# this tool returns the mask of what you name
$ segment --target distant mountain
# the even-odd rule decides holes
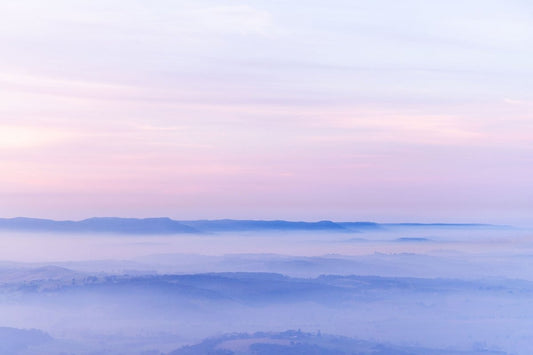
[[[182,221],[184,224],[206,232],[242,231],[348,231],[345,227],[337,223],[331,221],[307,222],[299,222],[280,220],[239,220],[224,219],[220,220],[206,220]]]
[[[165,234],[188,233],[199,233],[196,229],[169,218],[147,218],[143,219],[129,218],[115,218],[111,217],[99,218],[92,218],[79,221],[57,221],[51,220],[19,217],[10,219],[0,219],[0,229],[4,229],[31,232],[60,232],[83,233],[107,233],[130,234]]]
[[[404,277],[389,277],[350,275],[323,275],[313,278],[288,277],[281,274],[257,272],[235,272],[188,274],[154,274],[142,275],[78,274],[68,278],[55,276],[55,272],[48,277],[41,271],[41,279],[17,278],[0,283],[0,296],[14,293],[19,297],[32,294],[41,297],[43,292],[59,295],[69,291],[77,291],[76,295],[98,294],[101,300],[107,297],[127,298],[131,301],[140,300],[164,307],[188,300],[192,302],[230,302],[235,304],[258,305],[310,302],[326,305],[339,305],[359,301],[364,297],[370,299],[396,296],[395,292],[408,293],[412,296],[416,295],[447,294],[468,294],[470,298],[482,295],[502,296],[507,294],[516,293],[529,297],[533,294],[533,282],[522,280],[479,280],[439,279]]]
[[[468,228],[479,228],[502,229],[511,228],[511,226],[505,225],[482,224],[470,223],[389,223],[381,225],[390,228],[418,228],[422,227],[439,228],[459,229]]]
[[[212,220],[197,220],[179,221],[164,217],[160,218],[146,218],[142,219],[134,218],[99,217],[91,218],[79,221],[59,221],[44,219],[19,217],[15,218],[0,218],[0,229],[28,232],[47,232],[96,233],[141,234],[169,234],[192,233],[235,232],[292,231],[313,232],[311,231],[346,232],[351,233],[355,232],[374,231],[401,228],[503,228],[506,227],[481,224],[422,224],[412,223],[380,224],[372,222],[341,222],[325,221],[312,222],[277,220],[234,220],[230,219]]]
[[[373,222],[336,222],[337,224],[350,231],[357,232],[372,231],[376,231],[383,230],[384,226],[380,224]]]
[[[81,273],[62,267],[52,265],[40,266],[42,267],[30,268],[27,267],[23,268],[0,268],[0,284],[18,282],[42,280],[52,279],[57,280],[70,280],[81,275]]]

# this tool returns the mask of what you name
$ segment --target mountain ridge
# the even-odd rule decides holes
[[[142,218],[100,217],[93,217],[77,221],[69,220],[58,220],[23,217],[0,218],[0,230],[5,230],[27,232],[82,233],[148,234],[189,234],[229,232],[294,231],[306,232],[319,231],[355,233],[365,231],[381,230],[393,228],[421,228],[426,227],[449,228],[509,228],[509,226],[502,226],[489,224],[431,223],[386,223],[364,222],[337,222],[328,220],[314,221],[258,220],[217,219],[211,220],[175,220],[168,217]]]

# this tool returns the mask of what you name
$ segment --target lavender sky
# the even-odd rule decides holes
[[[523,0],[404,1],[388,0],[358,1],[254,1],[20,0],[0,2],[0,214],[5,217],[24,216],[77,219],[93,216],[169,216],[175,218],[259,218],[445,222],[527,223],[533,209],[533,80],[533,3]]]

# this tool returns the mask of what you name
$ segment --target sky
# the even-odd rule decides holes
[[[533,4],[529,1],[504,0],[422,1],[407,0],[255,1],[40,0],[0,1],[0,215],[4,217],[26,216],[60,219],[80,219],[93,216],[170,217],[178,219],[229,218],[310,220],[346,220],[503,223],[527,224],[533,211],[533,61]]]

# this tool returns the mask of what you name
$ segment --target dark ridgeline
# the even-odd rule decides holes
[[[240,231],[346,231],[347,228],[338,223],[330,221],[309,222],[277,220],[241,220],[224,219],[220,220],[206,220],[182,221],[182,223],[202,231],[209,232]]]
[[[165,234],[188,233],[199,233],[196,229],[169,218],[147,218],[143,219],[131,218],[121,218],[107,217],[91,218],[79,221],[59,221],[44,219],[18,217],[10,219],[0,219],[0,229],[4,229],[27,232],[59,232],[82,233],[107,233],[130,234]]]
[[[212,220],[200,220],[178,221],[166,217],[156,218],[141,218],[96,217],[78,221],[59,221],[44,219],[18,217],[16,218],[0,218],[0,229],[25,232],[51,232],[92,233],[145,234],[171,234],[194,233],[233,232],[266,232],[270,231],[305,232],[345,232],[352,233],[357,232],[407,228],[506,228],[506,226],[498,226],[482,224],[421,224],[415,223],[381,224],[370,222],[339,222],[325,221],[312,222],[276,220],[234,220],[230,219]]]

